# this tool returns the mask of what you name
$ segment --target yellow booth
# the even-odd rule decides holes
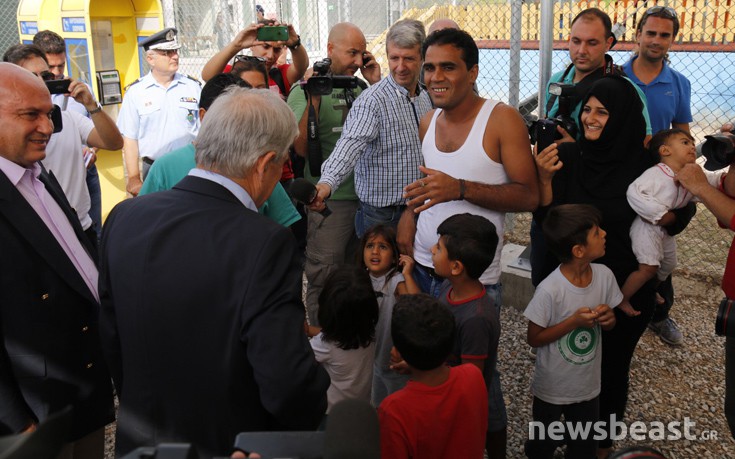
[[[116,119],[122,94],[120,88],[126,87],[148,71],[143,54],[139,52],[138,43],[152,34],[164,28],[161,0],[19,0],[17,19],[20,38],[23,43],[32,43],[33,36],[40,30],[51,30],[62,36],[66,42],[67,75],[85,82],[94,90],[95,95],[109,115]],[[101,180],[104,218],[113,206],[125,197],[125,186],[120,152],[106,152],[98,152],[97,166]]]

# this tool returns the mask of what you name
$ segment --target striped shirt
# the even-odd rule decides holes
[[[366,90],[356,100],[345,121],[342,134],[332,153],[323,165],[320,183],[327,183],[334,191],[354,169],[355,190],[360,201],[375,207],[385,207],[406,203],[402,196],[404,187],[420,178],[419,166],[424,162],[418,133],[420,120],[432,107],[428,93],[419,86],[417,96],[412,99],[406,89],[397,84],[390,75]]]

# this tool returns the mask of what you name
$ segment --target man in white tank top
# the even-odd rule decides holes
[[[465,32],[452,29],[444,29],[428,37],[422,49],[425,55],[424,70],[428,91],[437,109],[429,112],[421,121],[420,130],[425,167],[419,167],[424,177],[407,186],[405,192],[409,207],[404,214],[399,227],[398,238],[403,252],[414,255],[417,262],[431,269],[431,248],[438,239],[436,229],[443,220],[454,214],[466,212],[482,215],[494,223],[502,242],[504,212],[534,211],[538,203],[538,190],[536,182],[536,171],[526,128],[518,111],[514,108],[495,101],[483,99],[473,92],[472,87],[478,75],[478,51],[473,39]],[[497,284],[500,275],[499,258],[502,248],[500,243],[495,260],[481,278],[485,285]]]
[[[402,216],[398,229],[398,241],[402,252],[413,255],[417,263],[414,275],[422,289],[437,296],[442,280],[434,274],[431,258],[431,247],[438,241],[437,226],[450,216],[466,212],[484,216],[494,223],[500,240],[493,262],[480,279],[498,308],[500,304],[500,254],[502,250],[504,212],[533,211],[539,202],[536,173],[527,130],[517,109],[498,102],[481,98],[472,90],[478,74],[478,49],[472,37],[464,31],[446,28],[429,36],[423,46],[425,84],[437,110],[428,112],[420,122],[420,135],[425,166],[419,168],[423,177],[404,188],[408,207]],[[497,419],[491,419],[487,440],[489,458],[505,457],[507,424],[498,373],[494,369],[490,398],[497,400]]]

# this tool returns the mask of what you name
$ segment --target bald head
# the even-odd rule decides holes
[[[45,84],[40,78],[29,71],[18,65],[5,62],[0,63],[0,104],[16,105],[21,98],[22,92],[20,89],[31,91],[40,91],[50,98],[50,94]]]
[[[430,34],[438,30],[447,29],[460,29],[459,25],[454,21],[450,19],[446,18],[441,18],[434,21],[430,26],[428,30],[427,34]]]
[[[351,23],[343,22],[335,25],[330,31],[328,40],[327,53],[332,62],[331,70],[334,75],[354,75],[363,65],[363,55],[366,50],[366,40],[363,33],[358,27]]]
[[[333,26],[329,33],[328,38],[328,42],[340,41],[355,35],[362,38],[363,41],[365,41],[364,35],[360,29],[355,25],[351,23],[347,22],[343,22],[337,24]]]
[[[0,63],[0,156],[26,168],[31,166],[45,157],[45,149],[53,130],[53,124],[51,120],[51,113],[53,109],[49,92],[42,80],[30,72],[14,64],[6,63]]]

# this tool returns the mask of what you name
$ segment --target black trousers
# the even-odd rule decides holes
[[[545,426],[543,439],[538,437],[539,431],[535,428],[537,437],[525,442],[525,454],[530,459],[552,459],[555,449],[565,443],[567,444],[565,459],[591,459],[596,457],[597,443],[594,439],[595,432],[592,426],[599,420],[599,396],[588,401],[564,405],[558,405],[546,402],[534,396],[532,410],[533,420],[541,423]],[[571,438],[569,428],[565,430],[564,440],[553,439],[548,436],[550,424],[561,419],[564,415],[564,425],[568,426],[568,423],[581,423],[587,431],[586,438]]]

